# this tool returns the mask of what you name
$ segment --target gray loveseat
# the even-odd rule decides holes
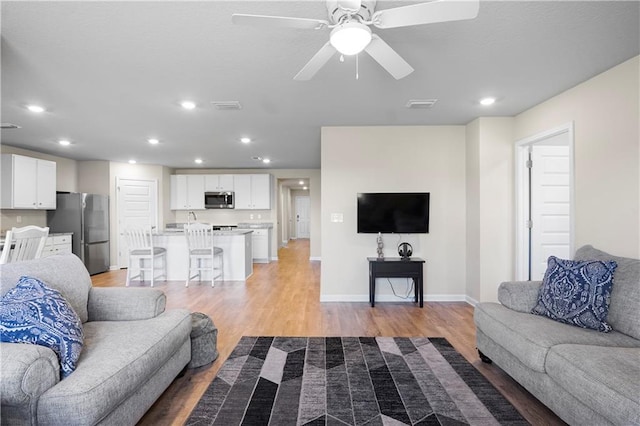
[[[610,306],[607,321],[613,328],[612,332],[604,333],[561,323],[529,313],[536,304],[541,281],[501,283],[498,293],[500,303],[481,303],[476,306],[474,317],[477,328],[477,347],[484,362],[494,362],[566,422],[573,425],[640,425],[640,260],[613,256],[589,246],[584,246],[577,251],[575,260],[615,260],[618,264],[614,274]]]
[[[1,282],[0,291],[2,295],[15,286],[20,276],[26,275],[38,278],[61,292],[77,313],[83,323],[84,345],[75,371],[60,381],[60,366],[55,354],[50,348],[28,344],[0,343],[0,373],[1,425],[49,425],[53,424],[68,425],[134,425],[188,363],[191,357],[190,336],[191,327],[190,314],[187,310],[165,310],[165,294],[157,289],[125,288],[94,288],[88,273],[81,261],[73,255],[62,255],[31,261],[0,266]]]

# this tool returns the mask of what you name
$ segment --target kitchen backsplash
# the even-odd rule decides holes
[[[199,210],[195,211],[198,222],[204,222],[219,225],[237,225],[237,223],[268,222],[275,222],[271,210],[224,210],[211,209],[207,210]],[[175,211],[175,222],[188,222],[188,211]]]
[[[46,226],[46,211],[42,210],[0,210],[0,236],[5,236],[7,230],[10,230],[14,227],[21,227],[31,225],[43,227]]]

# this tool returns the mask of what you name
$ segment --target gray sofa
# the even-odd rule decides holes
[[[577,251],[575,260],[615,260],[618,264],[613,279],[613,285],[607,322],[614,328],[612,332],[604,333],[561,323],[529,313],[536,304],[541,282],[506,282],[499,285],[498,296],[500,303],[481,303],[476,306],[474,317],[477,330],[477,347],[484,362],[494,362],[566,422],[573,425],[640,425],[640,260],[613,256],[589,246],[584,246]]]
[[[191,326],[190,313],[185,310],[165,310],[165,294],[157,289],[141,288],[94,288],[88,273],[81,261],[74,255],[60,255],[38,260],[4,265],[0,267],[1,282],[0,291],[2,295],[15,286],[20,276],[26,275],[38,278],[61,292],[80,317],[85,335],[83,348],[75,371],[60,381],[60,366],[55,354],[50,348],[28,344],[0,343],[0,375],[1,425],[52,425],[134,425],[188,363],[191,356],[190,338]]]

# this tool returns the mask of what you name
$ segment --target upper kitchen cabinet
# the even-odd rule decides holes
[[[271,175],[267,174],[247,174],[245,175],[234,175],[235,209],[271,210]]]
[[[2,154],[1,161],[2,168],[1,173],[2,180],[0,208],[7,209],[56,209],[56,162],[44,160],[13,154]]]
[[[221,175],[205,175],[205,192],[221,192],[234,191],[234,175],[228,174]]]
[[[171,175],[171,197],[170,204],[172,210],[204,210],[205,179],[204,175]]]

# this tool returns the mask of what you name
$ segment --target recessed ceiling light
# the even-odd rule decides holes
[[[63,146],[68,146],[72,143],[68,140],[59,140],[58,143]]]
[[[148,143],[154,145],[155,145],[159,144],[159,140],[154,138],[150,138],[152,139],[148,139]]]
[[[195,108],[196,106],[196,104],[192,101],[182,101],[181,104],[181,106],[185,109],[191,110]]]
[[[197,158],[193,161],[197,164],[202,164],[203,162],[204,161],[200,158]]]
[[[304,185],[304,181],[300,180],[299,183],[300,185]]]
[[[487,106],[491,105],[495,103],[496,99],[492,97],[488,97],[480,100],[480,104],[486,106]]]
[[[132,159],[128,161],[130,165],[131,164],[136,164],[136,160]]]
[[[44,107],[37,105],[28,105],[27,108],[30,111],[36,113],[40,113],[45,111]]]
[[[247,137],[243,137],[239,140],[243,143],[247,144],[251,142],[251,138]]]
[[[266,164],[270,163],[271,160],[268,158],[264,158],[263,157],[262,162]]]
[[[303,190],[307,190],[308,188],[309,187],[305,186],[304,185]]]

